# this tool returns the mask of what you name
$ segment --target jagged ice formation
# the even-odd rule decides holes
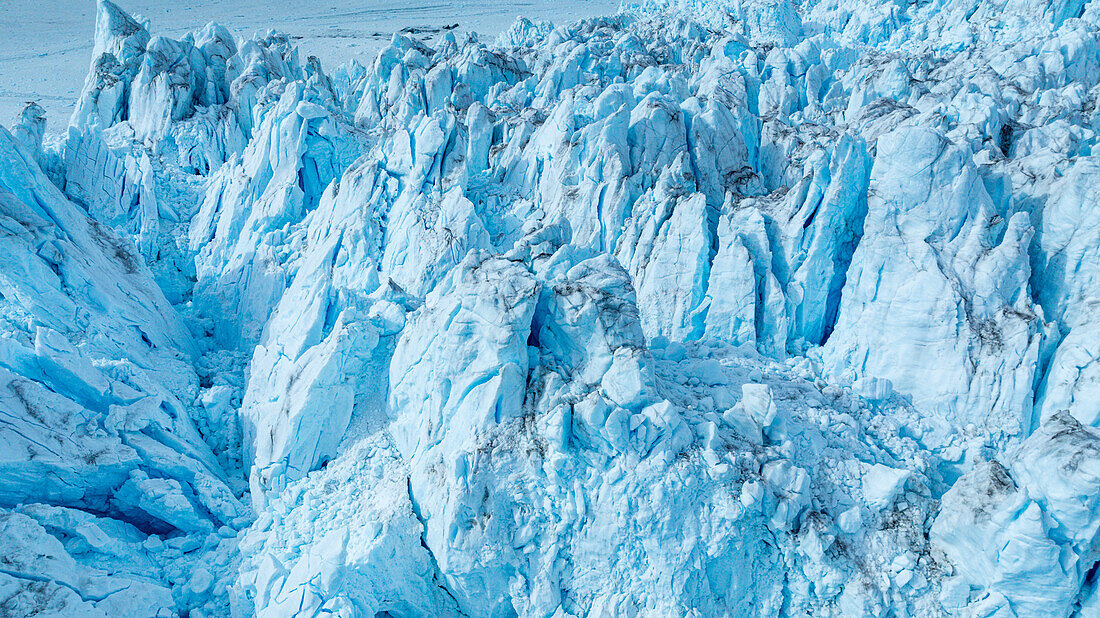
[[[521,20],[494,42],[444,36],[436,47],[402,34],[366,66],[353,62],[328,73],[277,32],[240,40],[215,23],[175,41],[100,0],[91,68],[66,133],[49,135],[43,110],[32,103],[0,138],[0,616],[172,616],[1100,616],[1100,321],[1093,315],[1100,292],[1100,111],[1100,4],[1082,0],[935,0],[920,4],[880,0],[855,6],[830,0],[642,0],[613,16],[557,26]]]

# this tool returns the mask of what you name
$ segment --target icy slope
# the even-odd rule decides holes
[[[192,615],[655,615],[1096,615],[1098,359],[1092,313],[1100,262],[1093,205],[1100,32],[1092,4],[870,3],[853,12],[832,2],[646,2],[617,16],[554,27],[521,20],[492,44],[445,35],[436,47],[397,35],[368,68],[353,63],[328,72],[277,32],[241,41],[214,23],[178,41],[158,36],[105,0],[100,3],[92,67],[66,136],[43,145],[42,109],[28,106],[0,154],[12,232],[5,282],[5,369],[21,389],[3,405],[14,446],[0,478],[7,534],[0,547],[19,568],[1,569],[15,615],[56,602],[62,615],[119,614],[127,602]],[[40,453],[52,434],[77,438]]]
[[[195,428],[189,408],[199,386],[192,364],[197,350],[191,336],[154,282],[133,244],[91,218],[63,196],[35,163],[34,151],[17,142],[7,130],[0,129],[0,205],[4,227],[0,287],[4,332],[0,362],[3,410],[0,503],[2,510],[4,612],[18,616],[41,602],[64,615],[118,615],[157,607],[174,614],[173,597],[158,575],[165,567],[141,547],[157,535],[212,533],[226,524],[247,522],[247,511],[227,485],[225,473]]]

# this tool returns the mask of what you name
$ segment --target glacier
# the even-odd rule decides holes
[[[1093,315],[1100,286],[1100,4],[1087,0],[932,0],[928,2],[803,0],[625,0],[618,14],[558,25],[521,19],[493,41],[447,32],[434,43],[405,31],[368,62],[324,67],[276,30],[241,39],[215,22],[175,40],[107,0],[98,0],[93,53],[83,90],[63,131],[31,102],[0,137],[0,616],[546,616],[1100,616],[1100,322]]]

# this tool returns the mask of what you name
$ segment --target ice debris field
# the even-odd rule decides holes
[[[493,40],[462,32],[398,33],[370,62],[325,66],[277,31],[243,38],[214,23],[176,39],[100,0],[89,71],[67,127],[32,103],[0,135],[0,617],[230,617],[979,616],[983,617],[1100,616],[1100,2],[1080,0],[803,0],[646,0],[624,2],[618,14],[562,24],[521,19]]]

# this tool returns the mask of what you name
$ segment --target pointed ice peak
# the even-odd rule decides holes
[[[32,152],[37,153],[41,151],[43,138],[46,126],[46,111],[35,102],[28,102],[12,124],[12,133],[18,141],[28,148]]]
[[[98,4],[93,53],[93,61],[104,53],[110,53],[123,63],[132,58],[141,55],[149,39],[149,34],[146,28],[118,6],[108,0],[100,0]]]

